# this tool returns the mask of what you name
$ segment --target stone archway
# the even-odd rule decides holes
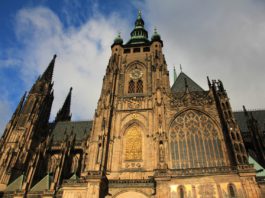
[[[124,192],[119,194],[116,196],[114,197],[117,198],[147,198],[147,196],[142,193],[133,191],[127,191],[129,192]]]

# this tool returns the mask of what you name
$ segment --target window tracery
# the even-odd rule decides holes
[[[134,80],[130,80],[129,82],[128,89],[128,93],[143,93],[143,81],[140,79],[136,81]]]
[[[203,167],[220,166],[225,163],[224,156],[223,146],[222,145],[220,136],[218,132],[218,128],[210,118],[203,113],[191,110],[188,110],[182,114],[177,117],[173,123],[170,133],[170,143],[172,162],[173,168],[188,168]]]

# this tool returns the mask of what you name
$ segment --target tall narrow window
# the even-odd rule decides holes
[[[97,158],[96,163],[100,163],[101,161],[101,154],[102,150],[101,143],[99,143],[98,146]]]
[[[184,188],[185,187],[181,186],[179,188],[179,196],[180,198],[184,198],[185,197],[185,193]]]
[[[143,81],[142,80],[138,80],[137,85],[136,93],[143,93]]]
[[[230,184],[228,185],[229,197],[234,198],[236,197],[236,193],[235,186],[232,184]]]
[[[135,91],[135,82],[132,80],[130,80],[128,89],[128,93],[134,93]]]

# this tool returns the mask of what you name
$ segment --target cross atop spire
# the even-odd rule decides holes
[[[142,14],[141,10],[138,10],[138,15],[137,19],[141,19],[142,18]]]
[[[70,121],[71,119],[71,115],[70,111],[71,101],[72,87],[71,87],[68,94],[62,107],[58,112],[56,118],[55,117],[55,122],[62,121]]]
[[[47,68],[42,75],[40,79],[41,80],[42,80],[50,82],[52,81],[53,74],[54,68],[55,60],[57,56],[56,53],[53,57],[53,58]]]

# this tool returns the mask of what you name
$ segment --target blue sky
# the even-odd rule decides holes
[[[213,79],[221,79],[230,96],[232,107],[238,111],[244,103],[249,109],[264,108],[265,94],[265,88],[263,80],[265,76],[265,2],[261,0],[252,1],[246,0],[206,0],[202,2],[195,0],[168,0],[164,1],[156,0],[136,0],[132,1],[116,0],[81,0],[77,1],[71,0],[56,1],[52,0],[1,0],[0,5],[0,123],[0,134],[24,92],[29,90],[32,84],[47,66],[54,54],[58,54],[54,75],[54,82],[55,98],[52,110],[51,121],[61,105],[71,85],[73,88],[72,112],[74,120],[92,119],[101,87],[102,80],[110,54],[110,46],[119,31],[124,40],[128,40],[130,32],[133,28],[138,9],[142,10],[145,22],[150,38],[155,25],[164,42],[164,51],[168,66],[171,73],[175,64],[179,73],[178,65],[182,63],[183,71],[207,90],[206,75]]]

